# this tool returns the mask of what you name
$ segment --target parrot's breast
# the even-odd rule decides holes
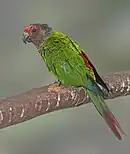
[[[64,43],[64,41],[63,40],[58,42],[58,41],[53,40],[53,43],[48,44],[45,46],[44,47],[43,58],[46,63],[47,66],[50,72],[52,72],[61,83],[63,84],[77,86],[83,86],[86,82],[86,70],[83,59],[79,56],[76,55],[73,50],[76,50],[70,47],[72,46],[69,46],[69,42],[68,44]]]
[[[61,59],[57,61],[57,59],[56,59],[53,61],[52,62],[51,69],[54,75],[60,80],[62,84],[77,86],[79,86],[83,85],[84,82],[85,84],[86,80],[86,75],[85,70],[81,69],[83,68],[75,62],[74,63],[74,59],[70,58],[71,59],[62,59],[61,57]]]

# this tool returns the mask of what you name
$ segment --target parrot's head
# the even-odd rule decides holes
[[[31,24],[29,25],[24,27],[23,37],[23,41],[25,44],[29,43],[33,43],[37,48],[39,46],[41,42],[47,39],[49,33],[51,32],[52,28],[47,24]]]

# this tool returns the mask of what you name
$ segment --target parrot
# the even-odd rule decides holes
[[[62,32],[57,31],[54,29],[48,24],[34,23],[36,24],[28,24],[28,25],[24,27],[22,40],[25,44],[30,43],[34,44],[37,50],[41,56],[45,63],[49,71],[50,72],[54,75],[59,84],[59,86],[62,85],[66,85],[78,87],[82,87],[85,89],[86,95],[88,95],[93,104],[99,113],[105,121],[109,127],[109,128],[115,135],[117,139],[122,140],[122,135],[125,134],[119,123],[116,119],[114,115],[110,110],[106,104],[105,101],[105,95],[109,95],[109,89],[103,80],[98,73],[96,69],[92,63],[89,59],[84,51],[77,42],[72,39],[71,37],[66,34]]]

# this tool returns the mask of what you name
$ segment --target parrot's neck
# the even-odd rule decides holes
[[[44,40],[44,39],[43,35],[40,35],[36,38],[38,39],[33,40],[32,42],[36,47],[38,50],[40,45]]]
[[[49,31],[46,33],[44,31],[38,34],[35,40],[32,41],[32,42],[36,47],[38,50],[39,48],[41,44],[41,43],[45,43],[43,42],[48,39],[49,36],[52,31],[53,30]]]

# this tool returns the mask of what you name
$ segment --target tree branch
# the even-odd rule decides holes
[[[85,95],[85,92],[83,88],[78,88],[67,86],[60,86],[60,87],[56,84],[50,84],[52,85],[45,86],[43,87],[30,90],[25,93],[15,96],[10,97],[0,100],[0,128],[3,128],[26,121],[41,115],[54,111],[61,109],[69,108],[72,107],[76,107],[83,104],[89,103],[90,101],[89,97]],[[110,90],[110,96],[106,99],[112,99],[121,96],[129,95],[130,93],[130,72],[118,72],[120,73],[116,73],[104,76],[103,79],[109,88]]]

